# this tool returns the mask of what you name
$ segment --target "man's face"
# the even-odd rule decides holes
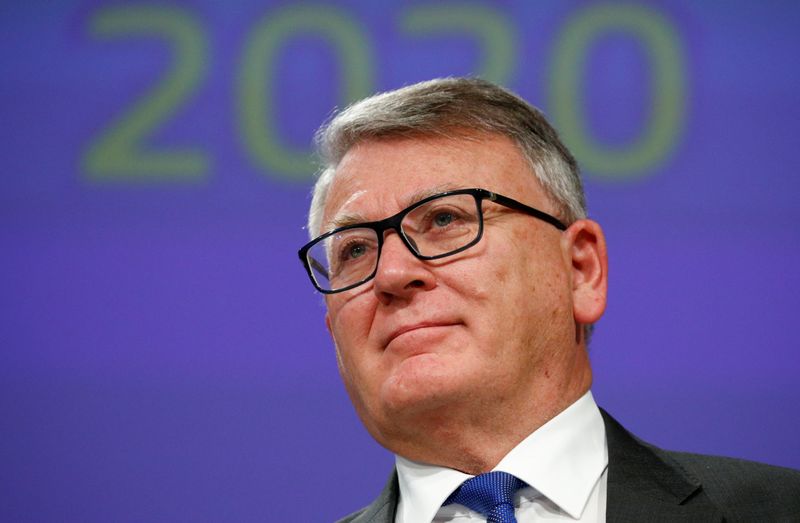
[[[478,244],[463,252],[440,260],[425,261],[415,258],[393,231],[387,232],[375,278],[355,289],[327,296],[327,325],[335,341],[341,376],[360,416],[375,439],[390,448],[427,421],[474,416],[484,408],[508,408],[512,416],[542,399],[534,397],[548,380],[556,379],[563,360],[573,357],[563,347],[575,343],[575,322],[572,314],[570,264],[560,230],[532,217],[484,200],[484,235]],[[341,161],[324,210],[323,232],[346,220],[371,221],[388,217],[427,195],[456,188],[481,187],[549,212],[555,212],[516,146],[503,136],[481,135],[472,140],[433,138],[370,140],[355,146]]]

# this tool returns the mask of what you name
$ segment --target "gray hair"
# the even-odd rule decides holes
[[[568,224],[586,216],[586,205],[580,174],[576,161],[542,113],[512,92],[487,81],[471,78],[442,78],[419,83],[366,98],[346,108],[321,127],[316,136],[317,147],[322,161],[322,167],[315,185],[308,218],[308,229],[311,239],[320,234],[323,211],[339,162],[353,146],[364,140],[388,137],[422,137],[429,136],[471,138],[476,132],[504,135],[516,143],[535,176],[556,208],[560,218]]]

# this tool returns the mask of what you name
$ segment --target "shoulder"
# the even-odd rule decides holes
[[[601,410],[605,424],[609,456],[607,502],[608,521],[638,521],[648,519],[648,514],[672,514],[672,519],[666,517],[662,520],[701,521],[800,521],[800,471],[736,459],[663,450],[634,437],[606,412]]]
[[[350,523],[356,521],[358,517],[359,517],[368,509],[364,508],[340,519],[335,522],[337,523]]]
[[[394,522],[396,509],[399,495],[399,489],[396,471],[393,471],[381,494],[370,505],[339,520],[335,523],[390,523]]]
[[[395,513],[390,501],[378,499],[368,506],[350,514],[336,521],[336,523],[373,523],[384,522],[389,523],[394,521]]]
[[[795,520],[800,519],[800,471],[745,460],[655,449],[666,460],[671,460],[700,481],[704,492],[715,504],[730,514],[750,514],[773,518],[777,517]]]

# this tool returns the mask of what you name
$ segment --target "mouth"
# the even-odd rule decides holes
[[[422,322],[403,326],[393,331],[392,332],[387,339],[384,347],[388,348],[390,344],[399,338],[410,333],[420,332],[426,330],[437,330],[441,328],[452,327],[458,325],[458,322],[444,321],[430,321],[428,322]]]

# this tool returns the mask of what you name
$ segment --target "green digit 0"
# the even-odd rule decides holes
[[[670,24],[661,14],[649,8],[632,4],[590,5],[575,15],[556,41],[550,84],[550,109],[555,123],[567,143],[587,170],[597,175],[612,178],[639,176],[660,164],[674,148],[684,123],[685,101],[685,69],[679,37]],[[647,52],[653,75],[652,83],[653,89],[651,119],[647,127],[631,146],[623,148],[613,148],[600,144],[591,138],[582,110],[581,86],[585,85],[583,76],[588,47],[602,34],[610,31],[625,32],[637,38]]]
[[[210,161],[202,151],[186,149],[176,150],[149,150],[144,147],[145,138],[176,112],[198,85],[205,70],[206,44],[201,27],[189,12],[177,8],[148,6],[117,6],[102,9],[92,17],[90,24],[91,33],[98,38],[108,39],[132,36],[163,38],[170,42],[175,56],[174,67],[146,96],[125,111],[109,128],[90,143],[83,158],[83,168],[90,178],[99,180],[175,178],[194,179],[207,173]]]
[[[459,33],[471,33],[479,40],[483,53],[482,60],[476,72],[483,78],[502,84],[508,84],[513,70],[517,52],[517,36],[514,28],[507,19],[495,10],[477,5],[446,5],[438,4],[418,6],[410,9],[401,20],[402,28],[409,33],[420,35],[440,34],[444,32]]]
[[[346,103],[370,94],[373,87],[373,58],[363,30],[340,9],[324,5],[291,5],[267,16],[257,23],[246,44],[238,80],[237,106],[241,128],[247,150],[258,167],[288,179],[304,180],[313,174],[314,169],[309,151],[289,147],[281,143],[276,123],[273,86],[275,79],[275,63],[281,48],[286,41],[298,34],[306,33],[322,35],[333,44],[343,70],[341,91]]]

